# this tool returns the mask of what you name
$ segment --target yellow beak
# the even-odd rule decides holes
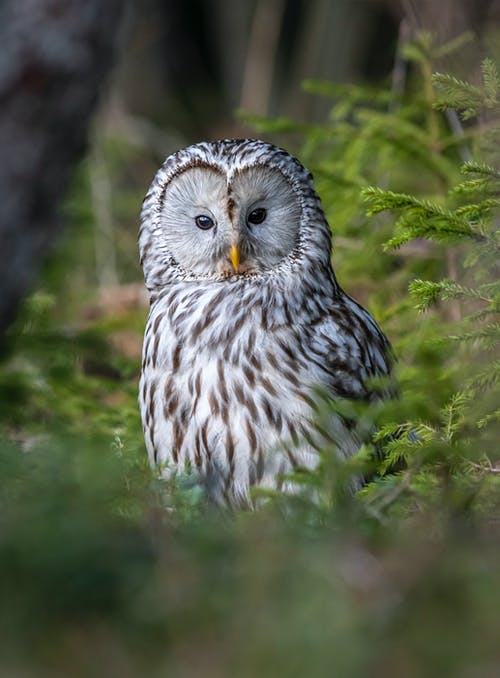
[[[230,259],[234,269],[235,269],[235,272],[238,272],[240,261],[240,254],[239,250],[238,245],[234,244],[231,246],[230,253]]]

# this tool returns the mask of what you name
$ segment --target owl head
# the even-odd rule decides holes
[[[178,280],[250,281],[307,265],[329,267],[331,245],[329,228],[312,182],[312,175],[301,163],[284,150],[259,140],[223,140],[196,144],[181,150],[168,157],[156,175],[143,203],[139,241],[146,283],[150,289]]]

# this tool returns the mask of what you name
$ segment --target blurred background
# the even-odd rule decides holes
[[[257,515],[228,516],[208,507],[190,484],[171,487],[155,480],[147,464],[136,398],[143,331],[148,309],[136,247],[141,201],[163,158],[179,148],[204,139],[257,136],[286,147],[312,169],[334,234],[334,266],[343,287],[372,311],[397,348],[403,396],[395,421],[415,418],[446,430],[441,414],[472,364],[437,339],[468,314],[456,299],[420,316],[406,291],[414,278],[474,282],[480,276],[462,272],[466,254],[421,238],[389,253],[382,246],[394,233],[395,217],[370,217],[360,191],[369,184],[417,195],[444,205],[460,176],[460,164],[473,156],[476,122],[489,129],[497,96],[486,116],[460,121],[456,113],[437,113],[431,71],[442,70],[481,86],[481,59],[499,56],[500,0],[258,0],[2,0],[0,11],[0,408],[0,676],[256,676],[435,676],[492,677],[500,674],[498,604],[500,554],[491,535],[498,535],[498,474],[492,465],[481,501],[491,514],[478,530],[471,530],[472,485],[457,470],[463,440],[474,440],[466,417],[459,445],[451,437],[418,462],[418,470],[397,486],[386,476],[364,502],[335,493],[334,505],[290,505],[278,499]],[[494,455],[499,440],[491,433],[475,450]],[[467,469],[485,470],[476,456]]]
[[[2,64],[0,135],[6,152],[0,170],[4,226],[0,231],[2,250],[7,253],[3,279],[4,294],[0,303],[0,328],[5,329],[14,317],[21,299],[32,286],[44,258],[70,220],[60,218],[61,206],[72,180],[87,193],[78,208],[89,210],[73,237],[82,245],[83,231],[87,234],[86,249],[69,248],[79,254],[71,270],[72,288],[82,276],[94,290],[141,279],[134,245],[140,202],[155,171],[166,156],[178,148],[203,139],[256,135],[255,116],[269,116],[282,121],[281,135],[265,130],[260,134],[299,153],[303,143],[300,125],[326,122],[332,101],[303,90],[306,79],[390,87],[396,95],[404,89],[404,63],[395,59],[398,47],[408,43],[419,30],[432,30],[437,44],[471,31],[475,38],[474,44],[440,60],[439,65],[463,76],[478,68],[480,57],[492,42],[500,13],[497,0],[444,0],[440,2],[405,0],[243,0],[233,3],[205,0],[182,2],[163,0],[90,2],[82,9],[72,1],[25,0],[2,3],[0,31],[5,45]]]
[[[441,3],[388,0],[315,0],[308,2],[297,0],[246,0],[232,4],[206,1],[179,3],[149,1],[130,8],[124,23],[127,28],[126,46],[117,66],[113,90],[118,108],[159,123],[164,131],[183,135],[181,142],[238,135],[250,131],[235,122],[235,111],[242,110],[261,115],[288,116],[313,122],[324,121],[328,108],[328,103],[302,93],[302,84],[305,79],[318,79],[339,82],[379,83],[390,78],[393,70],[395,50],[401,31],[409,33],[420,28],[432,29],[441,43],[470,29],[482,36],[498,19],[498,3],[448,0]]]

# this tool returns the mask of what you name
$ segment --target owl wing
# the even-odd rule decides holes
[[[389,375],[394,358],[390,344],[379,328],[372,316],[356,302],[343,293],[324,317],[310,328],[312,333],[310,347],[312,360],[321,372],[322,381],[332,396],[358,400],[370,400],[395,395],[393,385],[384,383],[379,387],[370,381],[375,378]]]

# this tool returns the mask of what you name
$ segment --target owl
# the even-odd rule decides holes
[[[139,240],[141,261],[150,298],[150,311],[145,332],[139,399],[146,445],[151,462],[165,478],[174,473],[193,472],[216,502],[234,507],[252,507],[252,487],[295,490],[294,472],[317,467],[320,450],[331,447],[340,458],[353,455],[362,443],[353,421],[335,413],[327,432],[315,423],[319,392],[327,393],[331,399],[369,400],[380,396],[369,383],[375,377],[390,373],[391,353],[389,343],[370,314],[340,288],[331,266],[331,233],[309,171],[285,150],[257,139],[231,140],[197,143],[168,157],[156,175],[143,202]]]

